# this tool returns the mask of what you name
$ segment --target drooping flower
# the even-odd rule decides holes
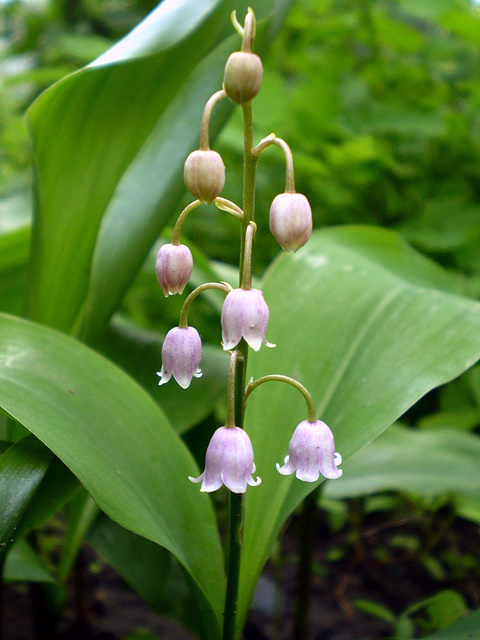
[[[175,327],[168,332],[165,338],[162,348],[162,366],[161,371],[156,374],[160,376],[159,385],[163,385],[169,381],[172,375],[180,386],[185,389],[189,386],[193,377],[201,377],[202,373],[199,367],[202,351],[202,346],[201,339],[196,329],[192,327]]]
[[[329,427],[321,421],[310,422],[306,420],[300,423],[295,430],[289,444],[289,453],[286,457],[282,467],[277,463],[277,470],[285,476],[295,472],[298,479],[307,482],[314,482],[318,480],[320,472],[328,479],[337,479],[344,473],[336,467],[343,461],[341,455],[335,452],[334,436]]]
[[[164,244],[160,249],[157,255],[155,267],[155,271],[157,279],[162,288],[165,297],[178,293],[182,293],[191,276],[193,267],[193,258],[190,249],[184,245]]]
[[[238,344],[243,337],[250,347],[256,351],[260,349],[262,342],[269,347],[276,346],[267,341],[266,334],[269,316],[268,307],[260,290],[252,289],[247,290],[239,288],[230,292],[225,299],[222,309],[221,320],[223,346],[224,350],[231,350]]]
[[[304,245],[310,237],[312,232],[312,213],[310,205],[307,199],[304,195],[297,193],[282,193],[275,197],[270,208],[269,221],[270,228],[272,233],[284,250],[289,251],[296,251]]]
[[[189,477],[189,480],[195,483],[202,482],[201,492],[214,492],[224,484],[232,493],[246,493],[247,485],[256,486],[261,483],[261,478],[253,480],[252,475],[255,471],[253,448],[249,437],[245,431],[237,427],[227,427],[223,426],[216,430],[211,439],[206,452],[205,471],[197,478]]]

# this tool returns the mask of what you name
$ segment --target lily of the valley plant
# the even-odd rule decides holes
[[[242,50],[231,54],[226,63],[223,88],[212,95],[205,105],[201,124],[200,147],[189,155],[184,166],[185,187],[197,198],[178,217],[170,244],[162,246],[156,259],[156,275],[165,296],[182,293],[192,274],[193,259],[189,248],[180,243],[181,228],[188,215],[202,204],[214,203],[217,207],[238,219],[241,235],[241,253],[239,269],[239,287],[235,289],[225,283],[206,283],[193,290],[185,300],[180,315],[179,326],[169,331],[163,343],[159,384],[165,384],[173,377],[182,388],[187,388],[195,377],[201,376],[200,366],[202,351],[201,339],[196,329],[188,326],[188,310],[195,298],[207,289],[219,289],[226,294],[221,316],[223,349],[230,353],[226,424],[215,431],[207,448],[204,472],[197,478],[189,477],[193,483],[201,483],[201,492],[214,492],[224,484],[230,492],[230,544],[223,638],[229,640],[234,639],[243,510],[242,499],[248,485],[254,487],[260,484],[262,478],[256,476],[252,443],[244,427],[244,415],[247,398],[256,388],[267,382],[284,382],[293,386],[303,394],[307,405],[307,418],[294,430],[283,466],[277,465],[279,473],[286,475],[295,473],[298,479],[305,482],[317,482],[320,473],[327,478],[335,479],[341,476],[341,457],[335,450],[333,433],[325,423],[317,419],[314,402],[309,392],[300,382],[280,374],[267,375],[256,380],[245,381],[249,346],[256,352],[263,346],[276,347],[267,340],[269,310],[262,291],[252,288],[252,254],[256,228],[254,217],[256,165],[261,154],[273,144],[283,149],[286,162],[286,178],[285,191],[274,198],[270,210],[270,229],[282,248],[287,251],[298,251],[308,240],[312,231],[312,212],[307,198],[295,191],[294,170],[292,154],[286,142],[272,134],[253,146],[252,100],[260,90],[263,72],[262,61],[252,50],[255,36],[255,15],[249,8],[243,26],[238,23],[235,12],[232,16],[233,25],[242,37]],[[225,167],[221,156],[209,148],[209,121],[214,106],[222,99],[229,99],[242,107],[244,126],[244,177],[243,208],[221,196],[225,181]]]

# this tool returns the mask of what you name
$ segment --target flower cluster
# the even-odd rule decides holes
[[[223,484],[234,493],[245,493],[247,485],[256,486],[262,482],[260,478],[253,480],[252,475],[256,470],[252,445],[250,439],[244,430],[237,427],[230,428],[223,426],[214,433],[206,452],[205,471],[197,478],[189,477],[192,482],[202,482],[201,492],[211,492],[220,488]],[[304,420],[295,430],[290,442],[284,466],[282,468],[277,462],[277,469],[283,476],[295,473],[297,478],[305,482],[316,482],[319,478],[320,473],[328,479],[338,479],[343,473],[338,467],[342,460],[341,456],[335,450],[333,434],[327,425],[319,420],[313,423]]]
[[[244,493],[248,485],[257,486],[262,480],[252,478],[255,471],[253,448],[248,434],[235,424],[242,424],[246,400],[250,392],[267,381],[280,380],[296,387],[306,398],[309,419],[300,423],[293,433],[284,465],[276,467],[281,475],[295,474],[298,479],[307,482],[318,481],[320,473],[331,480],[340,477],[341,456],[335,452],[334,437],[328,426],[316,418],[313,400],[304,386],[290,377],[278,375],[266,376],[248,384],[239,401],[239,382],[245,378],[241,368],[249,347],[258,352],[263,345],[274,347],[266,338],[270,311],[261,291],[252,287],[252,252],[256,226],[254,222],[254,184],[244,191],[243,209],[221,196],[225,183],[225,167],[221,155],[209,148],[209,121],[214,106],[225,97],[241,106],[244,112],[244,122],[251,122],[251,101],[261,89],[263,69],[261,60],[252,50],[255,33],[255,18],[250,8],[243,27],[234,19],[234,26],[242,34],[242,50],[230,54],[225,67],[223,89],[214,93],[205,105],[201,123],[200,147],[189,154],[184,165],[184,180],[186,188],[197,199],[185,208],[177,219],[170,244],[164,244],[158,252],[155,268],[156,276],[165,296],[182,294],[192,274],[193,260],[190,248],[180,243],[181,228],[188,215],[200,205],[213,203],[220,209],[238,218],[242,227],[240,287],[234,289],[225,283],[207,283],[196,288],[186,298],[181,311],[179,325],[168,332],[164,340],[159,384],[163,385],[173,377],[182,388],[186,389],[195,377],[201,377],[200,363],[203,345],[199,333],[187,321],[189,307],[197,295],[210,288],[220,289],[226,294],[221,313],[222,343],[224,350],[230,352],[230,366],[227,393],[227,423],[215,431],[207,448],[204,472],[197,478],[189,477],[192,482],[201,484],[201,492],[212,492],[224,485],[233,493]],[[286,167],[285,191],[274,198],[269,213],[270,230],[284,251],[296,251],[305,245],[312,233],[312,211],[306,196],[295,192],[293,159],[289,146],[272,133],[255,147],[245,148],[244,167],[250,166],[249,176],[255,174],[255,166],[261,154],[272,145],[278,145],[284,152]],[[253,130],[251,125],[247,140],[252,138]]]

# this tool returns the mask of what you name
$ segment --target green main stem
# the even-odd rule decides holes
[[[242,224],[241,250],[239,270],[240,274],[240,287],[244,284],[243,279],[245,255],[245,241],[246,233],[249,223],[254,221],[255,192],[256,170],[258,158],[253,154],[253,123],[251,102],[242,105],[244,129],[244,171],[243,194],[243,212],[244,212]]]
[[[243,535],[244,509],[244,494],[229,493],[229,529],[227,583],[222,640],[235,640],[236,634],[236,621],[239,585],[241,552]],[[244,282],[245,242],[246,233],[249,223],[254,220],[255,190],[256,167],[257,159],[253,153],[253,126],[251,101],[242,106],[244,126],[244,165],[243,208],[244,214],[242,224],[241,250],[239,270],[240,276],[240,287],[249,284]],[[248,353],[248,344],[242,339],[237,348],[244,358],[237,358],[235,373],[235,423],[237,427],[243,428],[244,423],[246,376]]]

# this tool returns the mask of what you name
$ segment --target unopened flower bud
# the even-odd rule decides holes
[[[201,339],[196,329],[192,327],[175,327],[168,332],[165,338],[162,348],[162,366],[161,371],[157,373],[160,377],[159,385],[163,385],[169,381],[172,375],[180,386],[185,389],[189,386],[193,377],[201,377],[202,373],[199,367],[202,351],[202,346]]]
[[[190,153],[185,162],[184,169],[184,181],[187,189],[196,197],[203,202],[208,204],[214,201],[219,196],[223,189],[225,181],[225,166],[219,153],[209,149],[207,150],[197,150]]]
[[[211,492],[217,490],[224,484],[232,493],[246,493],[247,485],[256,486],[262,482],[260,478],[253,480],[252,475],[255,471],[254,456],[252,445],[249,437],[246,432],[238,427],[227,427],[223,426],[216,430],[211,439],[206,452],[205,470],[198,478],[188,477],[194,483],[202,482],[201,492]]]
[[[165,297],[178,293],[182,293],[191,276],[193,267],[193,259],[189,248],[184,245],[165,244],[160,249],[157,255],[155,267],[155,271],[157,279],[162,288]]]
[[[310,237],[312,232],[312,213],[310,205],[307,199],[304,195],[297,193],[283,193],[276,196],[273,201],[270,210],[269,220],[271,232],[285,251],[296,251],[304,245]]]
[[[224,82],[224,89],[230,99],[238,104],[243,104],[254,98],[259,92],[261,85],[263,73],[263,68],[261,60],[256,54],[242,51],[238,51],[231,54],[228,59],[225,67]]]
[[[269,347],[276,346],[267,341],[266,334],[269,316],[268,307],[260,290],[252,289],[246,290],[239,288],[229,292],[223,304],[221,318],[223,347],[225,351],[233,349],[243,337],[249,346],[256,351],[260,349],[262,342]]]

